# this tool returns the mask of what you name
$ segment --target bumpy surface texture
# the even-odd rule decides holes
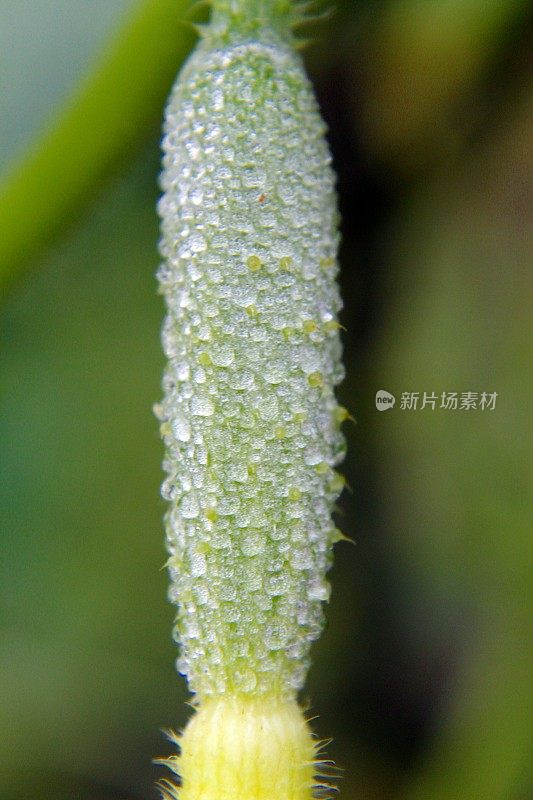
[[[336,282],[337,217],[333,175],[322,122],[299,58],[287,44],[270,36],[262,41],[229,40],[217,47],[207,40],[196,49],[176,82],[166,113],[161,211],[162,225],[160,284],[168,307],[162,341],[167,358],[163,400],[157,410],[166,447],[164,496],[171,504],[166,518],[172,602],[178,605],[175,635],[181,646],[178,668],[200,696],[225,693],[294,693],[303,685],[310,643],[321,633],[322,605],[330,592],[325,578],[336,533],[330,518],[343,481],[333,468],[342,458],[344,446],[340,425],[347,413],[335,402],[334,387],[343,377],[337,319],[340,303]]]

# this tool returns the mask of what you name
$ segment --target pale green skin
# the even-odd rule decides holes
[[[166,519],[172,601],[178,605],[176,636],[182,650],[177,666],[199,696],[227,693],[294,695],[305,679],[310,645],[322,628],[322,605],[330,593],[325,577],[336,535],[330,512],[343,484],[332,468],[342,459],[344,445],[334,387],[343,377],[336,317],[341,305],[336,282],[337,214],[333,175],[323,124],[301,62],[289,41],[268,26],[234,32],[222,10],[178,77],[166,110],[161,202],[163,264],[158,274],[168,309],[162,340],[168,363],[163,381],[165,397],[158,409],[166,449],[164,495],[171,503]]]

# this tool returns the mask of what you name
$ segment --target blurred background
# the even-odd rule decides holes
[[[528,61],[531,5],[519,0],[337,0],[333,17],[310,31],[316,40],[303,52],[327,122],[339,181],[343,239],[341,255],[347,377],[338,395],[357,420],[347,430],[350,451],[344,468],[353,492],[344,492],[337,522],[355,544],[337,544],[328,627],[314,651],[314,665],[302,700],[310,705],[319,735],[334,737],[327,751],[343,769],[340,796],[349,800],[525,800],[533,796],[531,733],[533,729],[531,471],[531,158],[533,93]],[[184,682],[175,675],[171,606],[167,604],[160,487],[162,449],[151,407],[160,397],[162,300],[156,294],[159,131],[164,99],[194,36],[180,22],[186,4],[177,0],[0,0],[0,250],[3,284],[1,323],[0,796],[3,800],[154,800],[154,756],[171,752],[160,729],[183,726],[188,714]],[[498,392],[495,410],[439,409],[441,392]],[[403,392],[436,393],[437,408],[401,409]],[[373,400],[381,388],[397,396],[394,408],[381,413]]]

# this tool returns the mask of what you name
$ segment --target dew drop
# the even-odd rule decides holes
[[[241,544],[241,550],[244,556],[252,556],[260,554],[264,551],[265,545],[263,537],[258,533],[249,532],[245,536]]]
[[[268,579],[266,585],[266,589],[269,595],[274,596],[280,596],[286,593],[289,587],[289,576],[284,573],[279,573],[281,574],[271,576]]]
[[[190,197],[191,201],[195,206],[199,206],[202,203],[203,199],[203,191],[199,188],[195,188],[191,193]]]
[[[191,428],[189,422],[185,418],[181,417],[177,417],[172,424],[172,430],[177,440],[183,442],[188,442],[191,437]]]
[[[193,495],[188,495],[183,497],[180,508],[181,514],[185,519],[192,519],[197,517],[199,513],[199,507],[198,503],[196,499]]]
[[[191,403],[191,412],[194,416],[209,417],[214,414],[214,406],[211,400],[206,396],[197,396],[192,398]]]
[[[217,348],[213,347],[211,351],[211,357],[214,364],[222,367],[226,367],[232,364],[234,360],[234,351],[229,345],[219,345]]]
[[[188,241],[188,245],[190,249],[193,253],[197,253],[205,251],[207,247],[207,243],[204,237],[200,234],[195,234],[190,237]]]
[[[309,585],[308,590],[308,595],[309,599],[314,600],[325,601],[329,599],[330,593],[330,588],[328,583],[324,581],[316,580]]]
[[[192,556],[191,562],[191,575],[193,578],[203,576],[206,572],[207,567],[205,557],[202,553],[197,553]]]

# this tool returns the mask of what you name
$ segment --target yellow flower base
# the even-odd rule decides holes
[[[240,697],[209,698],[204,701],[189,722],[182,736],[174,738],[182,753],[164,761],[179,776],[181,785],[177,787],[165,780],[162,785],[163,793],[167,800],[311,800],[316,782],[316,775],[321,763],[317,758],[317,747],[320,743],[314,739],[301,710],[294,700],[283,700],[269,696],[252,698]]]

